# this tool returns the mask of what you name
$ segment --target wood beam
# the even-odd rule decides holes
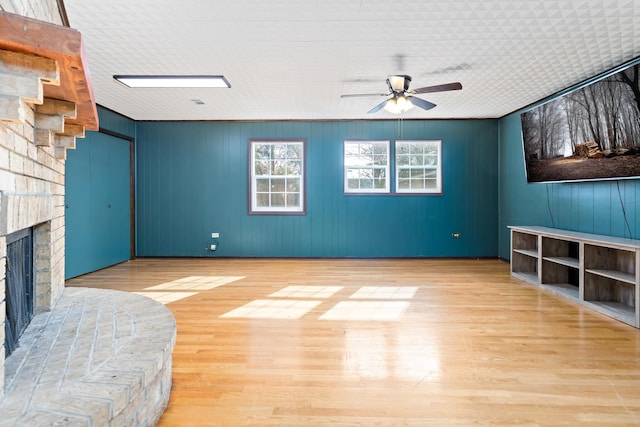
[[[9,51],[52,59],[56,62],[59,69],[59,85],[48,84],[44,85],[44,97],[72,102],[76,104],[78,109],[77,117],[68,119],[68,123],[81,125],[90,130],[99,130],[97,110],[87,67],[80,33],[73,29],[45,22],[6,12],[0,10],[0,49]]]

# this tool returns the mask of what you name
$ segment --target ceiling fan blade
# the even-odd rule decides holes
[[[388,101],[389,100],[386,100],[381,103],[377,105],[369,111],[367,112],[370,113],[374,113],[380,110],[385,106]]]
[[[429,110],[437,106],[434,104],[430,102],[417,97],[411,96],[412,97],[408,97],[408,98],[413,105],[418,107],[424,110]]]
[[[460,82],[454,82],[456,83],[451,83],[418,88],[410,91],[411,93],[416,94],[429,93],[445,91],[459,90],[463,88]]]
[[[389,93],[371,93],[369,94],[345,94],[341,95],[341,98],[364,97],[370,97],[383,96],[387,96],[391,94]]]

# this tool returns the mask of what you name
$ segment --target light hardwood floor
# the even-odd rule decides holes
[[[640,334],[639,330],[510,278],[508,263],[496,260],[382,260],[140,259],[67,281],[67,285],[118,289],[146,294],[164,301],[176,317],[178,333],[173,358],[173,388],[170,403],[158,426],[383,426],[504,425],[603,426],[640,424]]]

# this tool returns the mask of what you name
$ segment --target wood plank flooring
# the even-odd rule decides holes
[[[118,289],[144,293],[165,302],[177,319],[178,337],[173,356],[173,388],[169,405],[158,426],[470,426],[474,425],[577,426],[640,425],[640,331],[510,277],[508,263],[496,260],[385,260],[139,259],[68,281],[67,285]]]

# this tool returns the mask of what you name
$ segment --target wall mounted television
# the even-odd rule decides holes
[[[521,114],[522,135],[527,182],[565,182],[612,179],[627,179],[640,177],[640,60],[636,59],[632,63],[621,66],[573,90],[569,90],[562,95],[526,111]]]

